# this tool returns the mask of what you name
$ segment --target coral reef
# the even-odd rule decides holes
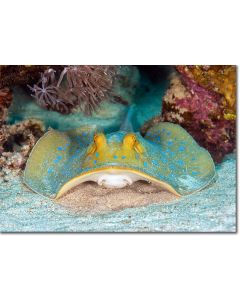
[[[2,125],[0,128],[0,176],[4,176],[9,169],[13,170],[17,173],[24,169],[26,161],[32,149],[36,142],[43,134],[45,129],[41,121],[35,120],[30,119],[13,125]]]
[[[179,124],[189,132],[201,146],[205,147],[211,154],[215,162],[221,162],[225,154],[231,153],[235,148],[236,125],[234,119],[234,113],[230,115],[226,116],[226,102],[224,96],[219,91],[214,83],[209,84],[208,88],[201,86],[193,77],[187,76],[184,72],[184,75],[180,76],[176,74],[173,75],[170,82],[170,86],[163,99],[163,106],[162,115],[154,118],[145,124],[142,128],[141,132],[145,134],[148,128],[161,121],[165,121]],[[176,68],[182,72],[183,66]],[[210,69],[206,66],[206,71],[203,71],[203,73]],[[229,82],[226,78],[224,82]],[[205,70],[203,65],[201,69]],[[231,76],[229,75],[232,79],[232,72]]]
[[[78,108],[87,115],[90,115],[94,112],[96,112],[99,106],[103,101],[107,101],[109,100],[118,102],[124,104],[128,104],[128,102],[118,95],[113,92],[113,88],[114,82],[117,76],[117,66],[104,66],[98,65],[94,66],[88,65],[79,65],[77,66],[68,66],[63,69],[59,76],[56,76],[56,71],[53,69],[48,69],[43,73],[39,82],[32,87],[28,86],[34,94],[32,95],[40,106],[48,110],[51,110],[59,112],[63,114],[68,114]]]
[[[208,90],[213,91],[221,95],[221,99],[223,108],[223,113],[224,119],[228,120],[232,120],[236,119],[236,66],[230,65],[211,65],[213,66],[205,65],[201,66],[197,65],[195,66],[178,66],[176,67],[178,71],[181,75],[183,79],[187,86],[195,85],[196,83]]]

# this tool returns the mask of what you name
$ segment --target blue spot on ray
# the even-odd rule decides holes
[[[177,149],[180,151],[184,151],[185,149],[185,147],[183,146],[181,146]]]
[[[55,158],[56,159],[52,161],[55,163],[58,163],[62,158],[63,157],[59,155]]]
[[[153,159],[152,162],[154,165],[158,165],[158,162],[157,161]]]
[[[191,173],[193,174],[191,175],[196,175],[200,173],[195,171]]]
[[[51,168],[49,168],[47,172],[49,173],[47,174],[49,174],[53,173],[53,169]]]
[[[166,159],[162,157],[161,160],[163,163],[167,163],[167,159]]]
[[[178,165],[183,166],[184,165],[184,161],[180,160],[177,161]]]

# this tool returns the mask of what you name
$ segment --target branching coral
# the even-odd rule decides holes
[[[51,110],[57,111],[63,114],[69,114],[73,109],[76,105],[76,103],[69,98],[67,98],[61,97],[61,91],[59,88],[58,83],[56,80],[55,75],[55,71],[52,69],[47,69],[41,76],[41,78],[39,82],[32,87],[28,86],[33,93],[33,95],[32,95],[36,100],[39,105],[46,109]]]
[[[109,100],[127,104],[123,99],[114,94],[113,89],[114,80],[115,80],[117,72],[116,66],[97,66],[84,65],[80,66],[66,66],[57,79],[54,69],[48,69],[43,73],[40,81],[32,87],[30,87],[34,97],[39,105],[49,110],[53,110],[65,114],[71,113],[75,108],[79,107],[85,114],[90,115],[97,110],[100,104],[104,101],[109,101]]]

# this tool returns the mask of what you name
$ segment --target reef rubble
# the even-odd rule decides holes
[[[6,169],[10,169],[15,171],[17,173],[21,173],[25,166],[25,164],[33,147],[37,141],[43,134],[45,132],[45,128],[42,122],[38,120],[31,119],[12,125],[3,125],[0,129],[0,176],[4,176],[6,173]]]

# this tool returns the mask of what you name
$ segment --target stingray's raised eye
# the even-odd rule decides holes
[[[102,133],[98,134],[95,134],[94,138],[93,139],[95,144],[97,148],[101,147],[106,144],[106,138],[104,134]]]
[[[128,134],[124,137],[123,142],[124,144],[129,146],[133,146],[136,141],[136,138],[134,134]]]
[[[99,136],[95,135],[97,136],[94,136],[94,140],[96,143],[99,139]]]
[[[100,134],[95,134],[94,137],[95,142],[100,136]]]

